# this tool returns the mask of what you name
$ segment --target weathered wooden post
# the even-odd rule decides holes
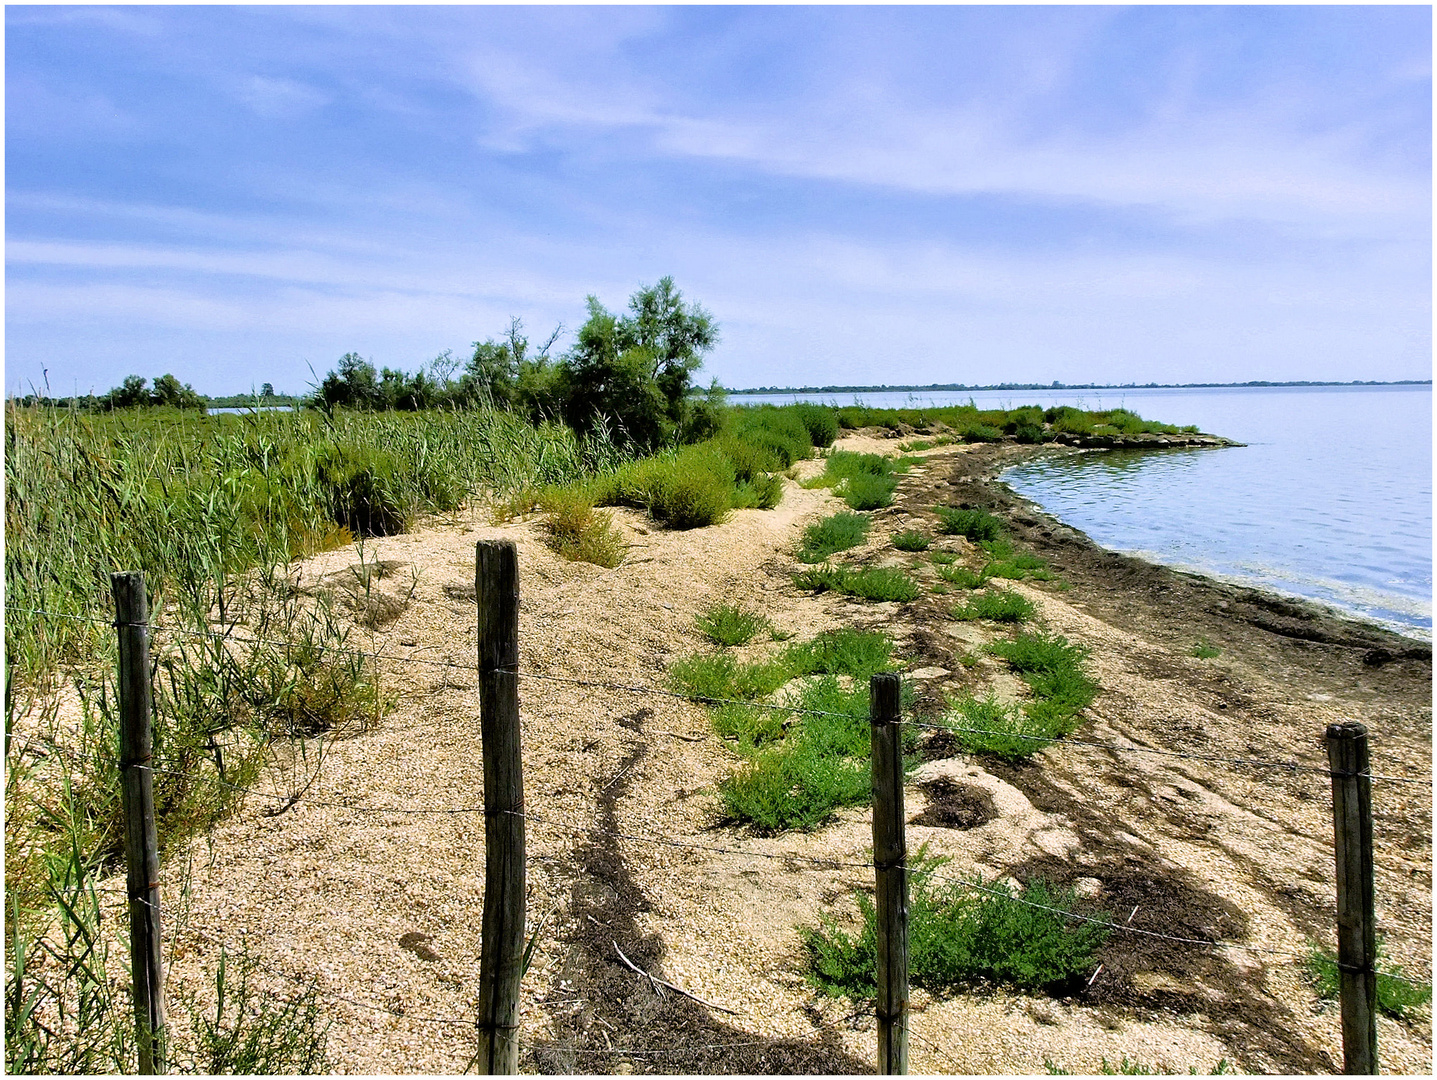
[[[139,1074],[165,1074],[166,1070],[166,1023],[163,990],[158,848],[151,765],[153,743],[147,600],[143,572],[134,571],[111,574],[118,636],[118,681],[120,716],[120,752],[131,951],[132,985],[136,1023]]]
[[[1332,786],[1337,882],[1337,925],[1341,1020],[1346,1074],[1375,1075],[1378,1069],[1376,1026],[1376,947],[1370,761],[1366,726],[1355,721],[1327,726],[1326,739]]]
[[[904,769],[901,744],[900,681],[896,674],[875,674],[870,681],[870,708],[873,808],[873,846],[876,881],[878,1073],[906,1075],[908,1068],[908,896],[903,795]]]
[[[516,548],[512,542],[480,541],[476,547],[476,591],[478,606],[478,654],[485,813],[486,871],[482,931],[478,1017],[479,1050],[475,1068],[490,1075],[517,1073],[518,1051],[518,1008],[525,923],[526,878],[520,726],[517,685],[519,585]]]

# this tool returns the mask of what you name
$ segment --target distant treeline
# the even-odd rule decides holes
[[[975,385],[958,383],[917,385],[913,384],[891,385],[835,385],[792,387],[766,387],[724,390],[731,395],[813,394],[909,392],[1031,391],[1217,388],[1347,386],[1432,385],[1431,379],[1425,380],[1282,381],[1254,380],[1243,382],[1148,383],[1102,384],[1091,383],[1072,384],[1055,381],[1048,383],[1007,383]]]

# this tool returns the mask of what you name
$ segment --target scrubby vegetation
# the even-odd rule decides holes
[[[1430,984],[1412,981],[1402,975],[1401,968],[1387,960],[1382,942],[1378,940],[1376,985],[1378,1009],[1384,1014],[1398,1020],[1406,1019],[1413,1010],[1428,1004],[1433,996]],[[1305,965],[1305,976],[1319,997],[1325,1000],[1337,1000],[1340,993],[1340,975],[1337,955],[1316,945],[1311,945]]]
[[[982,619],[1003,622],[1022,622],[1031,619],[1036,611],[1032,602],[1020,594],[1007,589],[996,589],[977,593],[963,603],[955,606],[951,612],[954,618],[963,621]]]
[[[1092,968],[1093,955],[1109,931],[1096,923],[1064,917],[1078,908],[1072,891],[1052,888],[1040,879],[1016,887],[1003,882],[945,880],[941,875],[950,860],[920,851],[912,862],[909,910],[909,973],[912,984],[940,992],[983,983],[1005,983],[1022,989],[1059,992],[1079,984]],[[862,923],[856,934],[844,929],[834,917],[825,918],[818,927],[800,927],[812,984],[834,996],[864,999],[876,995],[876,908],[866,892],[853,893]],[[1093,911],[1088,918],[1105,919],[1105,913]]]
[[[798,554],[800,561],[807,563],[817,563],[825,561],[832,555],[864,543],[869,529],[869,519],[861,514],[850,512],[839,512],[812,524],[805,529]]]
[[[989,644],[987,651],[1006,660],[1027,684],[1033,697],[1022,704],[1003,704],[991,695],[980,700],[970,693],[950,703],[950,711],[944,721],[952,729],[960,745],[972,753],[988,753],[1011,759],[1026,758],[1076,729],[1078,714],[1094,700],[1099,685],[1085,670],[1087,651],[1062,637],[1036,633],[1027,633]]]
[[[761,631],[769,628],[770,624],[766,617],[736,605],[720,604],[712,606],[695,619],[699,628],[713,643],[725,646],[739,646],[747,644]]]
[[[921,592],[916,582],[900,570],[889,567],[854,569],[826,565],[795,575],[794,581],[798,588],[818,593],[830,590],[878,602],[894,601],[907,602],[917,599]]]
[[[927,550],[932,542],[932,538],[923,532],[915,530],[905,530],[892,534],[891,541],[896,549],[907,552],[919,552]]]

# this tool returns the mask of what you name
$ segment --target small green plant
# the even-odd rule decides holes
[[[1050,725],[1031,717],[1016,706],[1000,703],[992,695],[982,700],[968,694],[950,704],[953,710],[941,723],[953,730],[955,740],[969,753],[986,753],[1013,760],[1025,759],[1049,745],[1062,733]]]
[[[874,475],[860,473],[847,478],[844,484],[843,493],[844,500],[852,509],[860,511],[879,509],[891,506],[898,481],[897,475]]]
[[[1199,659],[1212,659],[1221,655],[1222,650],[1206,639],[1199,639],[1198,643],[1194,645],[1191,651],[1192,656]]]
[[[715,733],[724,739],[733,742],[741,753],[748,754],[767,744],[775,742],[783,738],[785,731],[785,715],[781,710],[765,709],[737,703],[726,703],[715,709],[712,715],[712,721]]]
[[[956,562],[958,557],[955,553],[944,551],[933,551],[929,553],[929,560],[936,566],[945,566],[950,565]]]
[[[952,614],[954,618],[963,621],[982,619],[1003,622],[1023,622],[1033,617],[1037,611],[1031,601],[1019,594],[1008,590],[997,589],[976,594],[967,602],[954,608]]]
[[[932,538],[925,533],[915,530],[906,530],[892,534],[892,543],[896,549],[907,552],[919,552],[927,550],[932,542]]]
[[[934,507],[940,523],[940,532],[951,535],[962,535],[975,542],[993,541],[1003,535],[1004,529],[1001,520],[984,509],[978,508],[963,509],[944,506]]]
[[[889,670],[896,666],[891,659],[893,647],[892,639],[881,633],[846,628],[822,633],[809,642],[790,646],[782,659],[792,675],[839,674],[865,679],[876,673]]]
[[[970,590],[980,588],[986,584],[988,580],[986,569],[976,572],[963,566],[953,565],[942,565],[937,568],[938,576],[946,582]]]
[[[1096,1075],[1176,1075],[1170,1071],[1159,1066],[1151,1067],[1124,1055],[1116,1066],[1103,1057]],[[1231,1062],[1225,1057],[1216,1062],[1207,1075],[1230,1075],[1234,1071]],[[1071,1075],[1071,1071],[1048,1059],[1044,1058],[1045,1071],[1050,1075]],[[1188,1069],[1188,1075],[1199,1075],[1195,1065]]]
[[[916,582],[902,571],[888,567],[879,567],[857,570],[824,566],[795,575],[794,582],[798,588],[814,592],[835,591],[879,602],[891,601],[908,602],[917,598],[922,592]]]
[[[1400,967],[1386,962],[1383,944],[1379,938],[1377,949],[1377,971],[1376,984],[1378,1009],[1384,1014],[1398,1020],[1405,1019],[1410,1011],[1431,1002],[1432,990],[1431,985],[1410,981],[1402,975]],[[1337,956],[1315,944],[1310,946],[1306,964],[1306,976],[1320,998],[1336,1001],[1340,992],[1340,978]]]
[[[760,752],[719,784],[719,792],[727,818],[749,823],[761,832],[772,833],[794,829],[811,829],[829,818],[837,807],[864,804],[870,797],[870,777],[867,762],[828,755],[818,745],[800,738]]]
[[[1004,659],[1028,684],[1034,695],[1034,700],[1025,706],[1025,712],[1035,721],[1060,735],[1073,730],[1072,718],[1094,700],[1099,685],[1084,669],[1087,650],[1071,643],[1061,636],[1049,636],[1039,633],[1024,633],[1010,640],[994,642],[987,647],[989,652]]]
[[[714,643],[725,646],[739,646],[747,644],[761,631],[769,627],[768,619],[758,614],[748,611],[736,605],[717,604],[695,618],[698,628]]]
[[[771,693],[789,679],[789,671],[779,662],[738,663],[728,653],[690,655],[674,661],[669,670],[669,682],[675,691],[696,699],[723,700],[755,700]]]
[[[1024,989],[1057,991],[1076,984],[1091,969],[1093,954],[1109,933],[1105,927],[1064,917],[1077,911],[1073,891],[1054,888],[1037,879],[1017,888],[1002,882],[957,882],[934,877],[950,860],[919,850],[912,867],[909,915],[909,972],[913,984],[939,991],[976,983],[1004,983]],[[799,927],[809,964],[809,981],[828,994],[862,1000],[876,993],[876,911],[872,900],[863,892],[854,893],[862,925],[856,934],[845,931],[832,916],[822,919],[818,927]]]
[[[807,563],[820,563],[839,551],[846,550],[860,544],[865,540],[870,526],[869,519],[860,514],[851,512],[839,512],[811,525],[804,531],[798,556],[801,561]]]
[[[1010,557],[993,559],[983,569],[984,576],[1016,580],[1034,579],[1048,581],[1055,577],[1048,569],[1046,561],[1037,556],[1025,553],[1015,553]]]

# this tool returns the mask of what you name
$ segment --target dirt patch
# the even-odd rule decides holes
[[[924,811],[910,819],[910,824],[957,829],[972,829],[994,820],[998,814],[991,795],[981,788],[957,783],[949,777],[941,777],[918,786],[926,794],[928,801]]]

